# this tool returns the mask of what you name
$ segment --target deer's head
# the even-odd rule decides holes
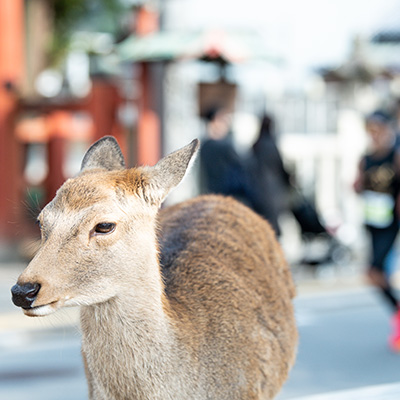
[[[39,251],[19,278],[17,284],[12,287],[13,304],[21,307],[27,316],[40,316],[49,314],[64,306],[89,305],[103,302],[130,289],[133,281],[136,291],[150,283],[149,275],[155,272],[146,267],[156,262],[155,241],[155,219],[158,208],[168,193],[182,180],[199,145],[197,140],[164,158],[153,167],[144,167],[125,169],[124,160],[120,148],[113,137],[105,137],[94,144],[87,152],[83,160],[80,174],[74,178],[67,180],[57,193],[54,199],[43,209],[38,218],[41,229],[42,239]]]

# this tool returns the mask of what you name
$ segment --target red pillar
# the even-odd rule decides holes
[[[15,138],[14,131],[14,121],[18,103],[16,92],[21,85],[24,73],[24,0],[0,0],[0,7],[0,238],[15,238],[15,233],[18,229],[19,210],[21,206],[20,193],[22,189],[21,150]]]
[[[112,134],[115,118],[116,99],[117,95],[115,86],[106,80],[101,78],[94,77],[92,80],[92,87],[89,99],[89,110],[92,116],[94,124],[94,130],[95,140],[99,139],[104,136]]]
[[[46,122],[49,140],[48,143],[48,163],[49,173],[45,183],[46,189],[46,203],[52,200],[55,196],[56,192],[65,181],[64,171],[63,169],[65,161],[65,151],[68,135],[72,128],[71,119],[71,112],[58,110],[52,112],[46,117]]]
[[[161,153],[161,132],[160,119],[155,106],[156,101],[155,96],[159,96],[159,88],[155,88],[151,64],[147,62],[140,63],[141,71],[141,75],[140,79],[141,85],[141,92],[139,102],[139,110],[137,130],[137,160],[138,164],[153,165],[160,159]],[[140,37],[143,37],[159,30],[159,16],[157,11],[149,8],[144,5],[137,12],[135,23],[135,34]]]
[[[47,146],[48,150],[48,167],[50,172],[47,179],[45,184],[46,188],[46,204],[53,199],[57,191],[65,181],[63,170],[63,163],[65,160],[65,149],[66,139],[62,137],[55,136],[50,138]]]
[[[142,63],[141,88],[141,96],[139,102],[139,115],[137,137],[137,156],[138,164],[153,165],[160,159],[161,153],[161,144],[160,123],[158,115],[153,109],[152,102],[155,92],[152,87],[151,72],[149,63]]]
[[[122,130],[117,118],[118,110],[121,100],[117,87],[114,82],[108,79],[100,77],[92,77],[92,89],[89,97],[88,108],[92,118],[94,127],[94,140],[98,140],[104,136],[111,135],[116,137],[124,154],[126,149],[125,139],[122,134]]]

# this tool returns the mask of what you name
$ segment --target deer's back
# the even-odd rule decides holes
[[[261,218],[246,207],[232,199],[216,196],[202,196],[161,211],[159,216],[160,228],[159,238],[160,246],[160,257],[167,296],[186,347],[192,354],[199,376],[199,385],[215,386],[215,391],[219,387],[230,387],[231,399],[271,399],[286,378],[294,357],[297,337],[291,300],[294,295],[294,288],[290,273],[281,250],[269,225]]]

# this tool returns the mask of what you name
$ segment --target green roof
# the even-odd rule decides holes
[[[280,57],[267,48],[261,36],[254,32],[250,31],[233,31],[211,30],[207,31],[184,32],[172,31],[159,32],[141,37],[132,35],[117,46],[117,53],[122,61],[130,61],[134,62],[149,61],[167,61],[183,59],[206,59],[210,60],[219,58],[231,62],[237,62],[253,60],[262,60],[277,63],[283,61]]]

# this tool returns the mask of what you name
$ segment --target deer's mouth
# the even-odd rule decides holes
[[[59,301],[55,301],[44,305],[40,305],[28,308],[23,308],[23,311],[25,315],[32,317],[42,316],[46,316],[55,312],[61,306]]]

